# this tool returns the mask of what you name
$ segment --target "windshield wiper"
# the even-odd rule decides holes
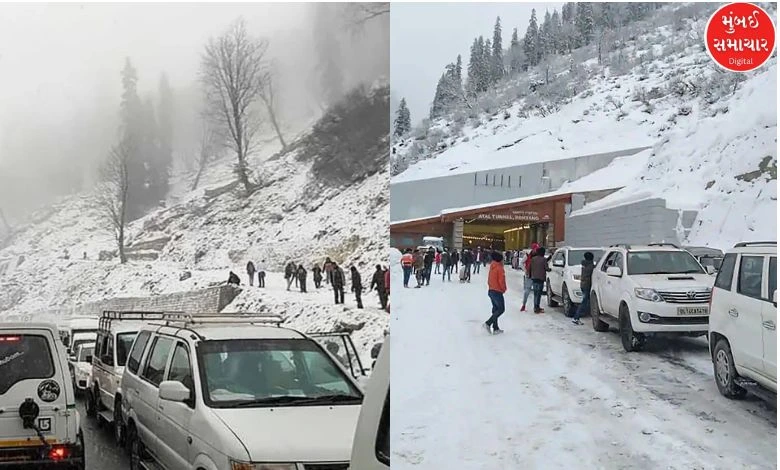
[[[323,395],[315,397],[311,397],[304,401],[297,402],[296,405],[303,404],[325,404],[348,403],[361,403],[361,398],[353,395],[337,394],[332,394],[330,395]]]
[[[280,405],[309,400],[309,397],[296,396],[290,395],[286,395],[282,396],[278,396],[262,398],[246,401],[242,401],[233,406],[237,408],[250,407],[261,405]]]
[[[361,403],[361,398],[353,395],[335,394],[331,395],[324,395],[315,397],[297,396],[279,396],[263,398],[247,401],[243,401],[233,406],[239,408],[261,406],[286,405],[294,406],[316,404],[331,404],[352,402],[357,403]]]

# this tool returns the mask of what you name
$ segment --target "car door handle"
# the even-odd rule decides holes
[[[188,436],[187,438],[187,442],[188,444],[192,444],[192,440],[191,436]]]
[[[730,316],[734,317],[738,317],[739,316],[739,312],[734,308],[730,308],[728,312]]]
[[[775,323],[772,321],[765,321],[763,322],[762,323],[763,327],[769,330],[775,331]]]

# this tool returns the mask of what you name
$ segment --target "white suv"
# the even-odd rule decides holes
[[[122,381],[124,417],[133,468],[149,465],[169,469],[235,470],[240,469],[309,470],[318,469],[345,470],[349,468],[350,452],[363,397],[357,383],[340,362],[317,341],[302,333],[279,326],[283,318],[273,315],[218,314],[175,317],[142,328],[133,346]]]
[[[550,270],[547,274],[546,290],[547,294],[547,302],[550,307],[557,307],[559,298],[562,305],[563,311],[566,316],[572,316],[583,298],[580,287],[581,264],[587,251],[594,255],[594,263],[600,259],[604,252],[604,247],[584,248],[562,247],[555,251],[550,260]]]
[[[95,348],[93,355],[92,367],[89,385],[87,392],[87,415],[113,425],[115,442],[119,445],[124,445],[124,430],[121,417],[121,407],[116,406],[122,399],[121,380],[129,352],[138,331],[147,319],[154,318],[161,318],[162,313],[156,312],[123,312],[105,311],[100,319]]]
[[[692,336],[701,336],[707,333],[709,317],[709,302],[714,279],[689,252],[670,244],[650,244],[645,246],[615,245],[609,248],[594,269],[590,300],[593,328],[597,331],[608,331],[610,325],[619,328],[623,348],[628,352],[640,350],[650,334],[672,334]]]
[[[390,336],[385,336],[385,341],[381,344],[375,368],[367,385],[365,401],[362,406],[353,442],[351,462],[351,469],[360,470],[388,470],[390,466]]]
[[[84,445],[74,393],[68,372],[65,348],[59,338],[56,326],[49,324],[23,323],[0,323],[0,466],[15,468],[53,468],[85,469]]]
[[[770,391],[775,395],[777,390],[777,335],[776,331],[777,313],[777,242],[744,242],[738,244],[725,255],[713,289],[709,330],[709,345],[714,366],[715,378],[720,393],[729,398],[743,397],[748,390],[764,398],[771,398],[764,392]]]

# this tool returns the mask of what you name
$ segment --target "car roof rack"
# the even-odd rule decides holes
[[[173,326],[188,327],[197,325],[220,324],[218,325],[231,324],[272,325],[279,327],[286,319],[280,315],[276,314],[246,313],[198,313],[196,314],[179,314],[165,315],[161,318],[154,319],[151,324],[163,326]]]
[[[98,331],[105,331],[110,330],[111,326],[114,321],[138,321],[147,322],[153,320],[160,320],[167,317],[177,316],[180,317],[185,315],[184,312],[141,311],[103,311],[99,321]]]
[[[670,246],[679,249],[679,246],[673,243],[666,243],[663,242],[659,243],[648,243],[648,246]]]
[[[610,248],[615,247],[623,247],[627,249],[631,249],[631,245],[629,244],[624,243],[620,243],[618,244],[613,244],[609,246]]]
[[[757,241],[753,242],[740,242],[734,245],[734,248],[736,248],[752,246],[771,245],[776,246],[778,242],[774,241]]]

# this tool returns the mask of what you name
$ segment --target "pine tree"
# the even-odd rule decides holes
[[[475,96],[479,91],[479,77],[481,69],[481,63],[483,51],[483,46],[479,43],[479,39],[475,38],[471,47],[470,54],[470,58],[467,73],[467,89],[470,95]]]
[[[552,34],[551,15],[548,9],[545,13],[545,16],[540,29],[539,40],[539,47],[541,52],[542,58],[550,54],[554,51]]]
[[[430,115],[431,119],[441,116],[447,112],[453,105],[461,100],[462,92],[462,84],[459,79],[459,68],[457,64],[450,63],[445,67],[445,71],[440,78],[438,82],[433,102],[431,108]]]
[[[142,109],[143,117],[143,128],[140,143],[141,157],[144,169],[143,179],[141,183],[144,189],[139,198],[143,201],[144,210],[156,206],[164,195],[162,194],[162,178],[158,171],[158,159],[160,155],[159,132],[155,115],[155,108],[151,97],[147,97],[143,103]]]
[[[514,28],[511,39],[509,52],[510,54],[510,58],[509,67],[512,74],[516,74],[520,72],[522,68],[521,46],[519,42],[518,33],[517,28]]]
[[[399,107],[396,113],[396,118],[394,122],[394,126],[395,130],[394,133],[397,137],[401,137],[406,134],[411,130],[411,121],[410,112],[408,108],[404,97],[400,102]]]
[[[561,19],[557,9],[554,9],[553,13],[551,17],[551,22],[550,31],[551,39],[552,51],[557,54],[561,54],[565,52],[565,48],[563,39],[562,35],[563,31],[562,28]]]
[[[615,13],[614,5],[607,3],[599,3],[598,20],[594,22],[598,29],[607,29],[611,30],[616,26],[615,17]]]
[[[497,17],[494,29],[494,33],[492,47],[492,58],[491,62],[492,66],[491,81],[494,84],[501,80],[504,75],[504,63],[502,41],[502,33],[500,21],[500,17]]]
[[[579,41],[578,46],[582,46],[588,44],[593,40],[595,27],[594,25],[593,4],[588,2],[578,3],[575,21],[580,42]]]
[[[166,75],[162,74],[160,80],[158,90],[159,96],[157,120],[158,124],[159,148],[158,157],[154,167],[157,192],[160,199],[164,199],[168,194],[169,177],[173,159],[173,149],[174,133],[173,129],[174,123],[174,103],[173,92],[171,88]]]
[[[126,221],[133,221],[144,214],[147,202],[144,200],[146,195],[145,186],[147,179],[147,171],[145,167],[143,148],[144,126],[143,106],[137,93],[137,84],[138,78],[137,73],[129,58],[126,58],[125,65],[121,73],[122,86],[123,90],[120,105],[120,135],[121,145],[128,149],[130,153],[127,157],[127,175],[128,187],[126,193],[127,198],[126,205]]]
[[[484,42],[482,69],[481,86],[481,91],[483,92],[487,91],[490,87],[492,83],[492,45],[490,39],[485,39]]]
[[[462,77],[462,61],[460,53],[457,57],[456,63],[455,74],[455,78],[459,91],[462,91],[463,82]]]
[[[565,3],[562,9],[561,18],[561,40],[562,52],[566,52],[571,53],[572,49],[578,46],[578,36],[575,23],[576,11],[576,3]]]
[[[535,9],[532,9],[532,13],[526,33],[523,42],[523,50],[529,65],[534,66],[538,64],[540,59],[538,50],[539,42],[539,30],[537,22]]]

